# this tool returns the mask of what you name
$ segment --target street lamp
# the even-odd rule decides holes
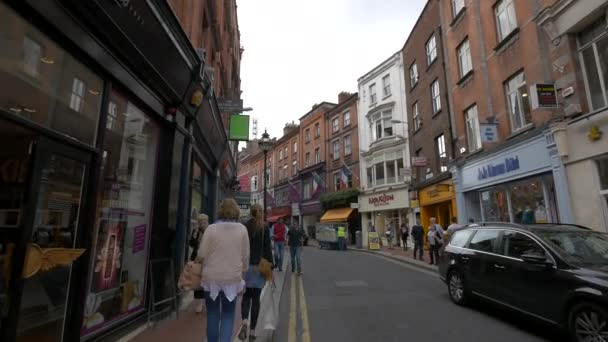
[[[263,210],[264,216],[264,221],[266,224],[267,216],[267,205],[266,201],[267,187],[267,154],[272,148],[273,143],[265,128],[265,132],[262,135],[261,139],[258,142],[259,148],[263,151],[264,155],[264,181],[263,192],[264,206]]]

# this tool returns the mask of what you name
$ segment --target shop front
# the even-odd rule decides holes
[[[556,154],[556,149],[550,134],[546,135],[542,133],[515,143],[499,152],[483,156],[467,163],[461,168],[456,168],[452,170],[457,196],[458,217],[461,224],[471,220],[478,222],[509,222],[525,224],[563,222],[561,209],[569,205],[567,183],[559,165],[555,166],[552,156]]]
[[[319,200],[314,200],[310,201],[304,201],[301,205],[302,224],[304,229],[309,233],[309,236],[314,237],[315,236],[314,229],[316,223],[320,222],[320,219],[323,214],[323,206]]]
[[[157,37],[157,48],[164,47],[163,60],[142,58],[141,31],[133,32],[133,26],[123,27],[130,11],[116,2],[99,2],[92,0],[86,4],[49,1],[0,2],[0,111],[0,341],[75,341],[102,338],[146,315],[152,285],[148,264],[153,257],[172,257],[163,251],[174,244],[174,234],[168,229],[171,212],[170,198],[180,192],[172,190],[172,181],[180,179],[181,152],[176,156],[178,173],[174,172],[173,153],[176,119],[165,117],[165,109],[171,105],[185,115],[196,110],[180,103],[192,90],[192,71],[201,65],[192,46],[179,44],[167,34],[166,29],[179,27],[179,23],[166,19],[170,9],[152,2],[142,6],[139,19],[155,26],[140,25],[142,30]],[[127,56],[132,65],[115,59],[117,55]],[[126,41],[139,47],[134,50],[124,50]],[[90,32],[100,32],[97,25],[106,29],[97,37]],[[108,36],[120,27],[122,35]],[[82,18],[83,22],[75,22],[75,17]]]
[[[441,226],[445,228],[451,223],[451,218],[456,216],[457,212],[456,200],[453,182],[449,179],[420,189],[418,192],[418,198],[420,209],[420,217],[421,223],[425,229],[430,226],[430,219],[434,217]]]
[[[361,214],[362,234],[363,245],[366,249],[368,245],[368,233],[371,231],[377,232],[381,237],[385,236],[387,229],[392,229],[395,235],[398,231],[402,223],[411,225],[410,202],[408,188],[401,188],[396,190],[382,191],[360,194],[359,199],[359,213]]]

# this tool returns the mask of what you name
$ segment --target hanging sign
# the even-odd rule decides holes
[[[535,84],[530,87],[531,100],[533,109],[542,108],[557,108],[558,106],[557,96],[555,84],[545,83],[547,84]]]

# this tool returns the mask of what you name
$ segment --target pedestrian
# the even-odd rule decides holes
[[[266,280],[260,271],[259,264],[263,258],[270,262],[273,260],[269,228],[265,227],[263,209],[262,205],[256,204],[252,204],[250,211],[251,219],[246,222],[249,239],[250,253],[248,269],[244,276],[245,280],[246,288],[242,301],[241,312],[243,323],[238,336],[239,340],[245,340],[249,336],[249,340],[256,340],[256,335],[255,331],[257,324],[260,308],[260,300],[261,292],[266,282]]]
[[[407,242],[409,235],[409,229],[406,223],[402,223],[401,226],[401,237],[404,251],[407,251],[408,245],[407,247]]]
[[[197,225],[193,229],[190,237],[189,244],[192,248],[192,252],[190,256],[190,261],[195,261],[199,253],[201,243],[203,234],[209,224],[209,220],[208,215],[204,214],[199,214],[197,220]],[[204,290],[194,290],[194,297],[196,301],[195,310],[196,314],[202,313],[204,305]]]
[[[421,224],[420,223],[420,219],[416,219],[416,224],[412,227],[411,231],[411,235],[414,241],[414,259],[417,259],[417,255],[419,260],[423,260],[423,256],[424,234],[424,230]]]
[[[454,233],[455,232],[461,228],[462,228],[462,226],[458,224],[458,222],[457,217],[452,217],[451,222],[447,229],[446,234],[444,234],[444,242],[447,242],[449,239]]]
[[[272,233],[274,244],[274,249],[275,267],[278,267],[279,271],[282,272],[283,262],[284,248],[287,232],[287,226],[283,223],[283,219],[281,217],[272,227]]]
[[[294,228],[288,231],[288,241],[291,259],[291,265],[292,273],[295,273],[297,270],[298,275],[302,275],[302,245],[304,238],[305,233],[299,226],[298,224],[295,224]]]
[[[444,238],[444,231],[441,225],[437,223],[437,221],[435,217],[431,217],[430,220],[430,225],[431,227],[432,225],[442,242]],[[438,253],[441,254],[441,252],[442,251],[438,250]],[[430,226],[429,229],[430,231]]]
[[[338,250],[346,250],[346,230],[345,228],[342,224],[338,226],[337,232],[338,246]]]
[[[393,232],[392,225],[389,223],[386,228],[385,234],[387,239],[388,247],[390,249],[392,249],[392,240]]]
[[[236,310],[236,300],[238,295],[244,291],[246,285],[242,274],[247,270],[249,263],[249,239],[247,229],[244,225],[238,222],[240,215],[240,209],[234,199],[225,199],[219,204],[218,221],[208,227],[203,236],[198,256],[202,261],[202,286],[204,290],[207,310],[207,342],[227,342],[231,341]]]
[[[427,241],[429,245],[429,249],[430,263],[431,265],[438,264],[439,260],[439,249],[442,244],[442,236],[440,235],[436,225],[430,225],[427,235]]]

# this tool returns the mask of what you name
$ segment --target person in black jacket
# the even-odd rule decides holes
[[[411,231],[410,233],[414,241],[414,259],[416,259],[418,253],[418,259],[422,260],[423,258],[424,233],[424,229],[423,228],[420,224],[420,220],[418,219],[417,218],[416,223],[413,227],[412,225]]]
[[[266,282],[259,269],[259,264],[262,258],[272,263],[273,258],[270,237],[270,231],[265,225],[263,214],[263,207],[257,204],[253,204],[250,211],[251,217],[245,224],[249,233],[250,249],[250,264],[244,278],[246,283],[246,290],[242,300],[242,316],[243,324],[238,336],[239,340],[246,340],[249,326],[249,340],[256,340],[255,330],[257,323],[260,307],[260,298],[261,292]],[[251,312],[251,322],[247,321]]]

